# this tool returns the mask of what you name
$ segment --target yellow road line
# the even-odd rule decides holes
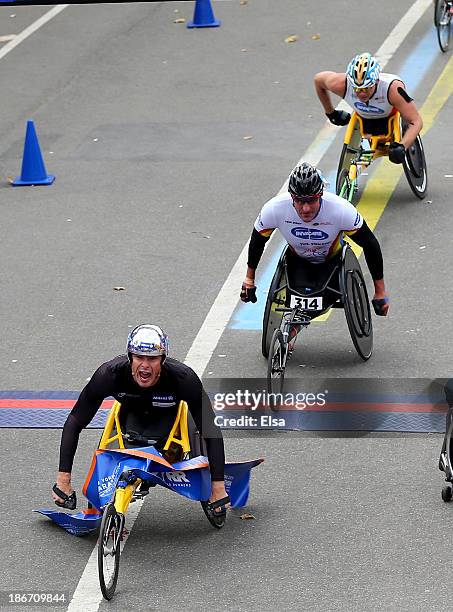
[[[398,183],[402,173],[402,167],[391,163],[386,159],[378,167],[366,185],[357,209],[362,214],[371,230],[374,230],[388,203],[394,190]],[[420,111],[424,124],[422,134],[426,134],[432,126],[438,114],[449,98],[453,91],[453,56],[447,64],[426,99]],[[363,249],[351,241],[351,246],[357,257],[361,255]],[[314,320],[321,322],[327,320],[332,311],[328,311],[325,315]]]

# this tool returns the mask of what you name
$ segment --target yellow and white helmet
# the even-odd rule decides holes
[[[358,88],[363,89],[371,87],[377,83],[382,69],[380,64],[376,58],[367,52],[355,56],[350,62],[347,68],[346,74],[348,80],[354,88]]]

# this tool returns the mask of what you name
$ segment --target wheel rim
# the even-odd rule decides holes
[[[438,2],[437,7],[436,17],[437,21],[437,30],[439,45],[443,52],[447,51],[449,46],[450,34],[451,13],[448,4],[444,1]]]
[[[285,357],[285,351],[282,332],[277,329],[273,336],[270,349],[268,361],[267,386],[268,388],[268,401],[269,405],[272,410],[278,410],[281,404],[281,398],[277,396],[282,393],[284,382],[285,366],[286,368]]]
[[[118,576],[120,555],[120,544],[123,524],[124,520],[120,514],[116,512],[112,503],[106,508],[101,527],[98,546],[98,559],[100,584],[103,595],[106,599],[111,599],[115,590]]]

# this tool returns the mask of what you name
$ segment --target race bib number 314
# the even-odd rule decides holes
[[[293,295],[291,295],[290,302],[290,308],[300,308],[304,310],[311,311],[313,310],[316,311],[322,310],[322,296],[312,297],[304,297]]]

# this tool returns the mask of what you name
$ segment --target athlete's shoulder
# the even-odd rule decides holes
[[[96,370],[96,374],[102,376],[111,376],[115,377],[121,375],[125,372],[130,371],[130,363],[127,355],[120,355],[100,365],[98,369]]]
[[[291,202],[291,197],[289,192],[285,191],[279,194],[278,194],[267,201],[263,207],[263,209],[277,209],[283,206],[284,207]]]

